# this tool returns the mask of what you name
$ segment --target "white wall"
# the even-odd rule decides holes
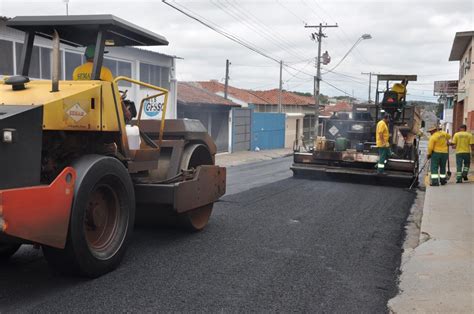
[[[303,134],[303,121],[304,115],[302,114],[286,114],[285,131],[285,148],[293,148],[293,144],[296,138],[297,131],[300,138]],[[297,120],[299,120],[299,129],[298,132],[296,128],[297,126]]]

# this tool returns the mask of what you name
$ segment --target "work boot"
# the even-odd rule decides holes
[[[463,177],[462,177],[464,181],[468,181],[468,175],[467,174],[463,174]]]
[[[458,179],[457,178],[456,183],[462,183],[463,182],[462,179]]]
[[[445,179],[441,179],[440,181],[441,185],[446,185],[447,184],[447,180]]]
[[[431,182],[431,186],[439,186],[439,182]]]

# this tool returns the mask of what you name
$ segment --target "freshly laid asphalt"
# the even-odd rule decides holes
[[[198,312],[339,312],[378,313],[385,312],[387,300],[395,295],[404,224],[415,195],[399,188],[295,179],[287,169],[292,159],[285,158],[229,169],[229,195],[216,205],[209,226],[200,233],[187,233],[177,229],[137,227],[124,262],[116,271],[94,280],[64,277],[50,271],[39,250],[26,246],[6,264],[0,264],[0,312]]]

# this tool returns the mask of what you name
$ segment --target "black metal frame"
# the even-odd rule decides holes
[[[20,59],[20,67],[18,71],[17,72],[21,74],[20,75],[24,76],[28,76],[32,53],[35,34],[33,31],[30,31],[25,33],[24,41]]]
[[[104,56],[105,38],[104,34],[105,30],[101,28],[98,32],[96,41],[94,57],[93,62],[93,68],[91,78],[93,80],[100,80],[101,68],[102,68],[103,60]]]
[[[380,81],[386,81],[386,87],[385,91],[388,91],[390,87],[390,82],[393,81],[407,80],[408,82],[413,81],[417,81],[417,75],[405,75],[377,74],[376,94],[376,98],[375,103],[376,108],[375,119],[375,125],[379,121],[380,101],[380,94],[385,92],[380,90],[379,89],[379,85]],[[395,117],[392,117],[392,121],[390,121],[389,126],[390,133],[392,133],[395,121]],[[400,121],[405,121],[405,106],[404,106],[401,114],[402,120]],[[403,100],[406,102],[406,99]]]

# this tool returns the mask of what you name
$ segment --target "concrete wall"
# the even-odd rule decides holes
[[[229,118],[231,107],[214,108],[193,106],[185,106],[178,103],[178,118],[199,119],[211,136],[216,144],[218,153],[226,152],[230,151],[231,146],[229,143],[230,135],[229,137],[230,127]]]
[[[474,71],[473,67],[474,63],[474,36],[469,44],[460,61],[459,70],[459,83],[458,88],[460,92],[458,96],[458,102],[464,101],[463,116],[462,123],[467,124],[470,130],[474,130]]]
[[[288,114],[286,115],[285,138],[285,148],[293,148],[293,145],[297,135],[297,133],[300,138],[303,134],[303,121],[304,115],[302,114]],[[299,123],[297,122],[299,119]],[[298,125],[298,130],[297,128]]]
[[[282,112],[285,113],[314,113],[314,108],[311,107],[307,105],[282,105]],[[278,105],[274,104],[259,104],[251,106],[254,110],[256,112],[268,112],[277,113],[278,111]]]

